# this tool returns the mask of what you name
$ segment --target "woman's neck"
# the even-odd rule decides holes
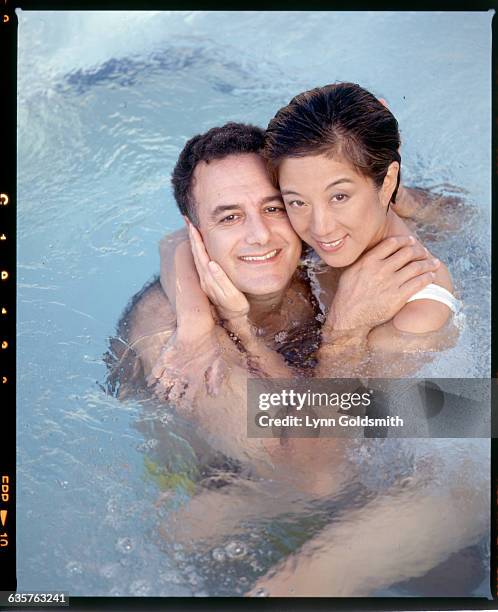
[[[372,239],[366,250],[368,251],[373,248],[383,240],[391,236],[408,235],[410,231],[407,225],[390,209],[389,209],[386,215],[385,221]]]

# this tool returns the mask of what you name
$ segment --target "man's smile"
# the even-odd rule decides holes
[[[262,254],[240,255],[238,258],[243,261],[249,263],[264,263],[273,262],[278,256],[281,253],[282,249],[278,248],[267,252]]]

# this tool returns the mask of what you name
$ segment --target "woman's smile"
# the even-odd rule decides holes
[[[316,244],[319,245],[319,248],[329,253],[334,253],[340,250],[344,245],[348,237],[348,233],[341,238],[331,241],[327,241],[327,242],[315,239]]]

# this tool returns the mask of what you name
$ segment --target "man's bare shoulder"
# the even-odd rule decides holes
[[[121,399],[128,397],[136,397],[138,392],[145,388],[145,377],[150,371],[151,364],[158,356],[162,347],[172,333],[175,327],[175,318],[168,301],[157,280],[147,284],[132,297],[117,326],[116,335],[109,340],[109,350],[104,357],[109,370],[107,384],[110,391]]]
[[[159,281],[156,281],[135,297],[130,310],[126,321],[127,335],[128,342],[132,344],[142,337],[164,331],[173,331],[176,326],[176,317],[167,298],[160,285]]]

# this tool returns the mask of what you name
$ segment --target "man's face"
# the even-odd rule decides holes
[[[301,252],[301,242],[290,225],[279,191],[274,188],[270,181],[262,158],[256,154],[229,155],[224,159],[198,163],[195,169],[193,195],[198,208],[199,228],[209,256],[222,267],[236,287],[245,294],[258,296],[280,292],[287,286],[297,266]]]

